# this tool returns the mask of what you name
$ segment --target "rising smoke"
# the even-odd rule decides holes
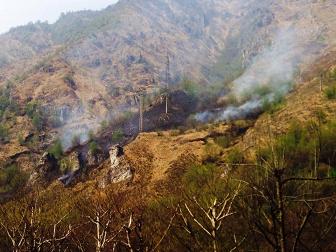
[[[233,81],[231,91],[229,95],[234,96],[240,105],[227,107],[216,111],[207,111],[200,113],[195,116],[196,120],[204,122],[211,120],[216,121],[225,121],[244,118],[251,113],[256,113],[262,110],[263,104],[268,103],[272,103],[278,97],[287,94],[293,86],[294,76],[298,69],[304,58],[304,48],[300,42],[300,32],[292,28],[288,28],[277,32],[273,38],[271,44],[263,49],[252,61],[250,65],[240,77]]]

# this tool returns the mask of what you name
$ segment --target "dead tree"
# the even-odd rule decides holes
[[[10,246],[11,251],[16,252],[20,252],[25,244],[27,226],[25,222],[25,217],[27,209],[23,209],[23,211],[16,212],[14,208],[14,211],[7,211],[9,210],[2,207],[1,208],[1,215],[0,219],[1,229],[3,229],[6,235],[10,242]]]
[[[120,223],[119,217],[120,218],[117,207],[117,201],[116,197],[111,197],[96,195],[94,198],[86,199],[79,203],[79,210],[84,218],[88,220],[85,229],[89,230],[88,233],[89,238],[94,242],[95,251],[100,252],[104,251],[111,244],[116,244],[116,238],[123,229]],[[84,247],[81,241],[76,240],[78,241],[77,247],[81,248]]]
[[[313,216],[316,217],[329,214],[332,208],[325,202],[336,196],[326,197],[319,197],[316,192],[310,192],[302,189],[309,183],[318,183],[330,180],[334,180],[334,178],[298,177],[291,175],[290,171],[286,168],[284,153],[278,151],[272,143],[270,146],[271,157],[267,159],[262,158],[261,163],[255,165],[252,178],[244,181],[248,186],[250,191],[246,195],[245,201],[243,202],[242,209],[247,209],[247,214],[245,217],[250,223],[253,232],[257,235],[261,235],[264,241],[270,245],[275,252],[285,252],[290,250],[293,252],[299,251],[299,245],[304,246],[310,251],[314,251],[314,244],[320,242],[317,240],[312,244],[302,244],[301,239],[307,228],[307,222],[313,223]],[[298,223],[295,228],[289,226],[288,216],[293,215],[295,210],[304,215],[297,220],[294,220]],[[331,229],[336,223],[336,212],[330,216],[327,229],[329,233]],[[302,193],[294,191],[287,191],[288,185],[303,190]],[[293,206],[290,210],[288,206]]]
[[[7,236],[11,243],[11,251],[20,251],[25,250],[38,252],[47,249],[52,252],[56,250],[61,242],[68,238],[72,231],[71,225],[64,225],[64,221],[67,217],[69,213],[67,213],[61,216],[53,216],[51,221],[45,222],[45,214],[42,210],[43,204],[38,197],[30,199],[26,201],[20,201],[14,206],[1,207],[1,212],[0,223]]]
[[[134,214],[132,213],[130,214],[128,219],[125,223],[122,228],[124,232],[121,232],[118,238],[117,243],[131,252],[137,251],[141,251],[152,252],[157,251],[162,242],[168,234],[168,232],[171,228],[173,226],[173,222],[176,216],[176,209],[173,215],[170,217],[168,225],[160,236],[159,240],[150,246],[145,244],[145,240],[143,233],[143,219],[134,219]]]
[[[238,194],[240,190],[240,186],[235,190],[233,194],[228,193],[223,200],[219,200],[219,199],[215,197],[209,200],[207,204],[205,205],[201,203],[194,196],[192,200],[193,208],[196,208],[201,215],[197,215],[192,209],[189,204],[185,203],[181,206],[178,207],[180,215],[182,219],[185,226],[185,230],[191,235],[189,220],[190,219],[201,229],[203,233],[211,239],[212,245],[212,250],[215,252],[220,251],[217,244],[218,240],[218,235],[225,219],[235,214],[232,208],[233,203]],[[203,221],[205,218],[206,222]]]

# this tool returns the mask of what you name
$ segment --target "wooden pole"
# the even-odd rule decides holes
[[[166,114],[168,114],[168,100],[169,90],[170,74],[170,61],[168,52],[167,51],[167,55],[166,70]]]
[[[139,132],[142,132],[143,130],[143,96],[141,93],[139,96]]]

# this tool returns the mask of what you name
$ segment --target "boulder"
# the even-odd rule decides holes
[[[122,147],[118,145],[116,145],[111,148],[109,152],[110,156],[110,168],[108,172],[107,180],[111,183],[118,183],[124,181],[131,180],[133,176],[133,172],[131,167],[124,154],[124,151]]]

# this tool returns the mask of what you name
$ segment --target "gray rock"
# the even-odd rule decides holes
[[[131,180],[133,176],[133,172],[131,167],[124,155],[124,151],[122,147],[118,145],[116,145],[111,148],[109,153],[110,155],[110,169],[108,173],[108,178],[111,183],[116,183],[124,181]]]

